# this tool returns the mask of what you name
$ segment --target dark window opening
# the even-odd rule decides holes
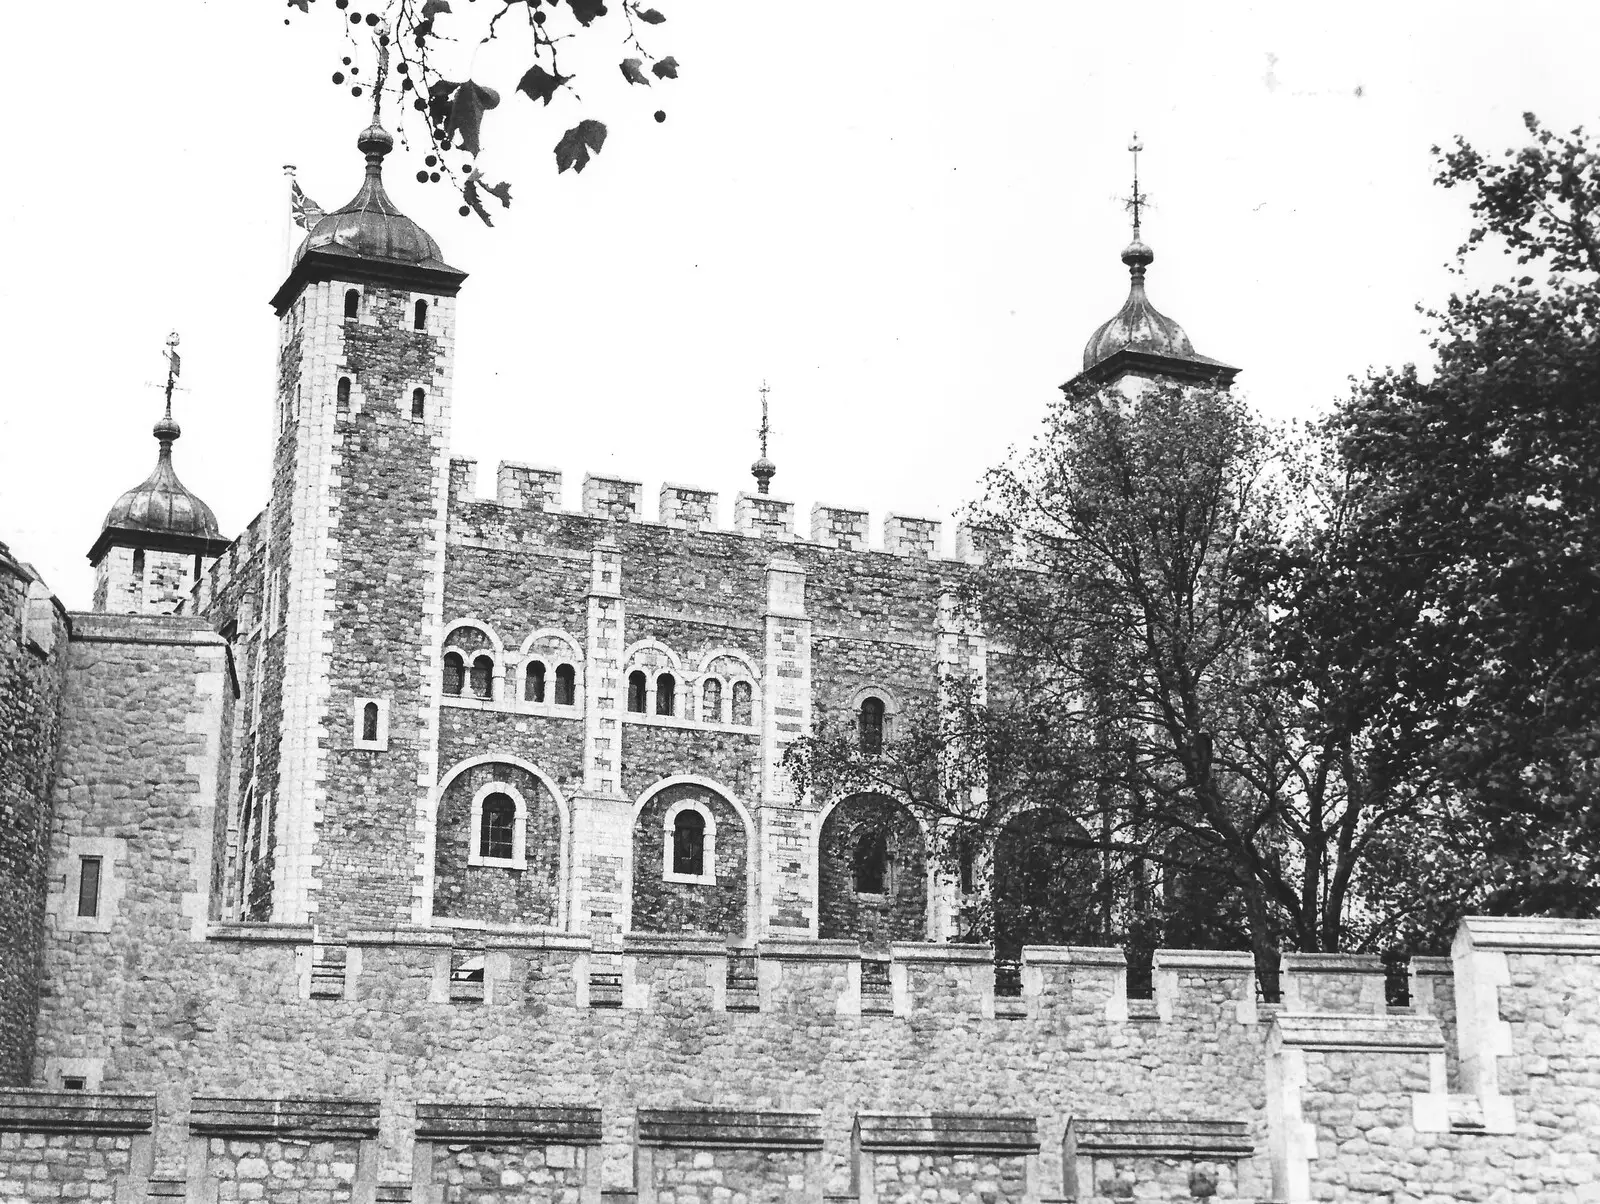
[[[99,916],[102,858],[95,856],[86,856],[81,858],[77,913],[79,917],[95,917]]]
[[[362,712],[362,740],[368,742],[376,742],[378,738],[379,708],[376,702],[370,701],[364,704]]]
[[[86,1079],[82,1076],[62,1076],[62,1088],[66,1091],[75,1091],[80,1092],[86,1090]]]
[[[705,818],[697,810],[685,809],[674,816],[672,872],[685,875],[704,876],[704,847],[706,827]]]
[[[734,684],[732,695],[732,723],[741,726],[751,726],[753,722],[753,692],[750,683],[741,681]]]
[[[525,690],[525,700],[544,703],[546,694],[546,668],[543,662],[535,660],[529,663],[526,671]]]
[[[359,318],[360,292],[356,289],[348,289],[345,295],[344,302],[344,318],[349,319]]]
[[[425,330],[427,326],[427,320],[428,306],[426,300],[418,300],[415,305],[414,316],[414,330]]]
[[[627,708],[629,712],[644,713],[646,708],[646,678],[644,672],[636,670],[629,675],[628,686]]]
[[[720,722],[721,716],[722,682],[715,678],[711,678],[704,682],[702,690],[702,712],[700,717],[703,722]]]
[[[575,705],[575,668],[569,664],[563,664],[558,667],[556,673],[556,683],[555,700],[556,705],[570,706]]]
[[[443,693],[448,696],[461,696],[463,689],[465,671],[463,658],[459,653],[449,652],[444,656],[443,681]]]
[[[475,658],[472,664],[470,674],[470,685],[473,696],[482,699],[490,699],[492,695],[493,659],[486,655]]]
[[[863,958],[860,963],[861,975],[861,993],[865,996],[889,996],[892,992],[890,970],[890,961],[874,958]]]
[[[497,792],[489,795],[483,802],[480,830],[480,855],[486,858],[509,860],[514,857],[514,832],[516,811],[514,801],[506,794]]]
[[[975,853],[970,835],[963,835],[958,838],[958,868],[959,888],[962,894],[973,894],[975,889]]]
[[[143,549],[134,549],[132,556],[132,572],[136,578],[142,578],[145,570],[145,554]]]
[[[866,833],[859,839],[854,852],[854,875],[856,892],[862,894],[886,894],[889,860],[887,834],[880,831]]]
[[[341,377],[338,381],[336,391],[336,404],[340,409],[349,408],[352,384],[349,377]]]
[[[885,705],[881,698],[869,697],[862,701],[859,714],[860,750],[869,753],[881,752],[884,738],[884,727]]]
[[[421,418],[425,416],[425,410],[426,394],[424,388],[416,387],[412,394],[411,413],[413,418]]]
[[[664,673],[657,678],[656,689],[656,714],[669,716],[675,714],[675,679],[671,673]]]

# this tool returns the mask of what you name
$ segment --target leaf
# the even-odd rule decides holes
[[[441,79],[430,85],[428,96],[428,111],[431,124],[438,126],[448,125],[452,104],[452,98],[456,90],[461,86],[458,82]]]
[[[558,172],[564,172],[570,168],[580,173],[589,161],[591,152],[599,154],[607,135],[607,128],[603,123],[593,119],[585,119],[565,133],[554,149],[558,164]]]
[[[547,107],[555,91],[573,77],[553,74],[544,70],[540,65],[535,64],[524,75],[518,85],[518,90],[528,95],[532,101],[542,100]]]
[[[634,9],[635,14],[643,21],[649,24],[661,24],[666,20],[665,16],[659,10],[653,9],[640,10],[636,5]]]
[[[289,6],[298,8],[303,13],[309,13],[309,0],[288,0]]]
[[[607,13],[607,9],[604,0],[568,0],[569,6],[572,10],[574,16],[583,27],[588,27],[594,19]]]
[[[631,84],[642,84],[648,86],[650,82],[641,69],[642,65],[642,59],[636,57],[623,60],[620,65],[620,69],[626,80]]]
[[[486,225],[493,226],[493,222],[481,199],[475,180],[477,172],[466,181],[462,189],[462,195],[465,202],[480,218]]]
[[[469,175],[467,184],[499,199],[503,208],[509,208],[511,202],[509,181],[503,181],[492,186],[488,184],[481,170],[474,169]]]
[[[469,80],[458,87],[452,100],[448,119],[445,124],[445,135],[447,144],[453,141],[455,134],[459,131],[461,148],[475,157],[480,151],[480,131],[482,119],[485,112],[498,106],[501,98],[496,90]]]
[[[449,0],[426,0],[422,9],[422,19],[429,20],[441,13],[451,13],[452,9]]]
[[[677,79],[678,61],[672,56],[667,56],[652,65],[651,71],[659,78]]]

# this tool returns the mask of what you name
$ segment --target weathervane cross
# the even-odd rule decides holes
[[[1135,131],[1127,148],[1133,158],[1133,191],[1126,203],[1132,214],[1133,224],[1133,234],[1136,241],[1140,237],[1141,211],[1148,201],[1147,196],[1140,190],[1138,174],[1138,157],[1144,148]]]
[[[768,401],[769,387],[765,379],[760,389],[762,409],[761,423],[759,428],[760,452],[762,458],[767,457],[768,451],[769,422],[768,409]]]
[[[180,372],[181,360],[178,352],[179,338],[178,332],[174,330],[169,334],[164,355],[168,362],[168,375],[165,387],[166,419],[171,420],[171,408],[173,391]]]

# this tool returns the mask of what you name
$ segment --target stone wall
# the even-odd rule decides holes
[[[0,1086],[25,1084],[33,1056],[33,1035],[44,938],[44,910],[54,783],[60,727],[60,706],[68,648],[68,617],[30,568],[13,559],[5,545],[0,543]]]

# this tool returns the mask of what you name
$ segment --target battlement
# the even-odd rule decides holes
[[[795,542],[844,551],[875,551],[903,557],[977,564],[1001,545],[1001,535],[988,529],[975,530],[958,523],[954,555],[944,555],[942,521],[894,512],[884,515],[877,544],[871,540],[871,512],[847,506],[818,503],[812,506],[806,533],[796,532],[796,503],[764,494],[739,492],[735,496],[731,527],[721,527],[720,492],[703,486],[664,482],[659,486],[654,519],[645,517],[643,481],[610,473],[584,473],[578,510],[562,510],[563,474],[559,469],[505,460],[497,465],[494,497],[477,496],[477,460],[457,456],[450,461],[450,485],[453,504],[565,514],[615,522],[651,525],[687,531],[733,534],[774,542]]]

